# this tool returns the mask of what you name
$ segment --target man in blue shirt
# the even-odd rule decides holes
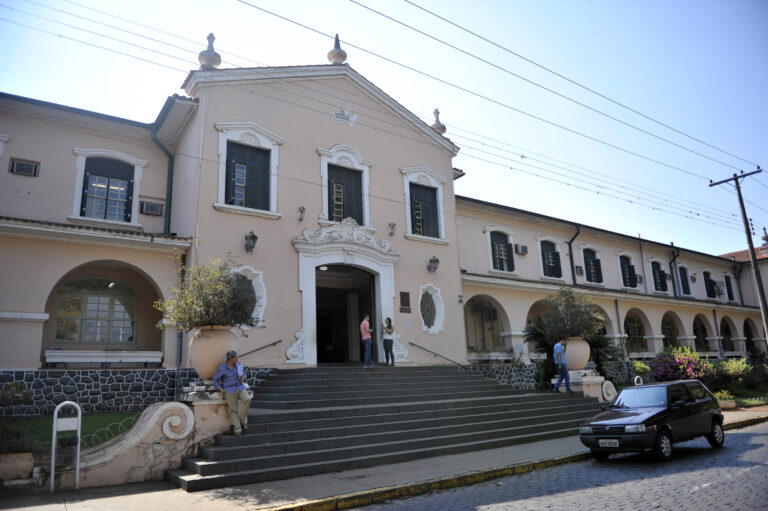
[[[554,360],[556,368],[558,372],[558,378],[554,388],[554,392],[559,392],[559,388],[564,378],[567,392],[571,392],[569,373],[566,365],[565,354],[565,349],[567,342],[565,338],[554,345]]]
[[[245,382],[245,376],[243,366],[238,361],[236,351],[228,351],[226,354],[226,362],[220,365],[213,379],[214,384],[218,390],[223,392],[228,407],[231,423],[232,430],[236,436],[241,435],[242,431],[247,429],[248,410],[251,402]]]

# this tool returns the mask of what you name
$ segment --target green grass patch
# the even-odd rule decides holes
[[[53,423],[53,416],[37,416],[33,417],[0,417],[0,436],[3,440],[0,444],[0,453],[32,451],[35,455],[45,455],[50,453]],[[123,421],[130,417],[138,417],[141,412],[117,412],[115,413],[91,414],[82,416],[81,437],[87,445],[81,445],[82,448],[89,447],[88,436],[98,432],[100,441],[105,441],[119,434],[118,428],[114,427],[106,429],[110,426]],[[75,432],[59,432],[59,436],[71,436]]]

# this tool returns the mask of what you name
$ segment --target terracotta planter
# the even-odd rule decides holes
[[[566,364],[569,370],[583,370],[589,360],[590,350],[588,343],[582,338],[577,337],[573,338],[567,338],[567,343],[565,351],[565,356]]]
[[[230,326],[209,326],[207,327],[200,327],[190,340],[188,348],[188,362],[197,372],[201,379],[211,380],[215,374],[218,367],[225,362],[226,351],[238,349],[238,338]]]

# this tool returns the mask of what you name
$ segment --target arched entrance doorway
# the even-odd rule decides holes
[[[698,352],[709,352],[709,345],[706,338],[709,334],[708,322],[699,314],[694,318],[693,327],[693,332],[695,339],[695,347]]]
[[[317,363],[362,362],[361,337],[359,327],[363,314],[369,314],[375,319],[376,304],[375,295],[375,278],[371,273],[355,267],[346,265],[322,265],[316,268],[316,287]],[[372,327],[378,327],[376,323],[372,321]],[[376,359],[376,354],[374,349],[374,362]]]

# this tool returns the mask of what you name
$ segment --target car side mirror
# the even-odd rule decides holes
[[[677,401],[672,404],[672,408],[678,408],[683,407],[685,406],[685,402],[681,400],[680,400],[678,401]]]

